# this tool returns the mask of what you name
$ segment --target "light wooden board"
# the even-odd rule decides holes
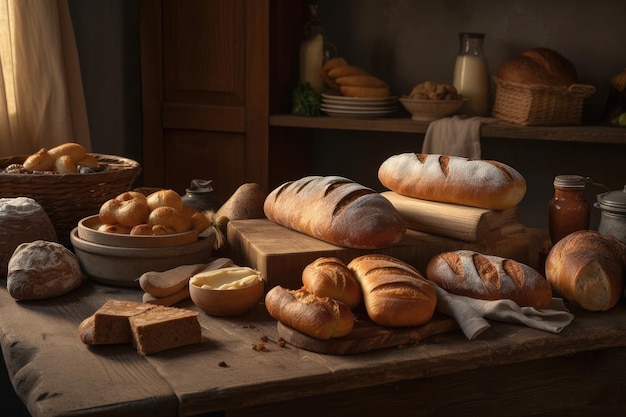
[[[504,210],[492,210],[467,206],[429,201],[404,196],[391,191],[380,194],[389,200],[406,222],[408,227],[417,231],[454,238],[469,242],[496,241],[516,230],[521,230],[522,226],[519,222],[519,208],[515,207]]]
[[[252,267],[260,271],[268,282],[267,288],[278,285],[294,289],[302,287],[301,274],[304,267],[319,257],[326,256],[336,257],[347,263],[358,256],[369,253],[380,253],[395,257],[412,265],[424,274],[427,265],[432,257],[442,252],[463,249],[474,250],[478,252],[511,258],[527,264],[529,259],[529,235],[526,230],[512,234],[493,242],[470,242],[409,230],[404,240],[396,245],[382,249],[368,250],[345,248],[330,244],[274,223],[267,219],[232,220],[228,224],[227,237],[230,257],[239,265]]]

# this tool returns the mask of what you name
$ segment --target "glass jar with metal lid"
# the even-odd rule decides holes
[[[599,208],[601,212],[600,222],[598,228],[598,232],[607,235],[613,236],[625,243],[626,243],[626,185],[623,190],[611,191],[597,195],[597,203],[594,204],[594,207]]]
[[[582,176],[576,175],[559,175],[555,177],[553,185],[555,190],[554,196],[550,201],[548,205],[548,222],[550,238],[553,245],[566,236],[576,231],[589,229],[590,217],[590,204],[585,200],[584,193],[588,179]]]

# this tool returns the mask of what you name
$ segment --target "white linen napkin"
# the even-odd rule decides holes
[[[483,117],[475,117],[463,118],[459,116],[454,116],[436,120],[430,123],[426,132],[422,148],[422,153],[427,153],[465,157],[473,159],[481,159],[480,129],[482,124],[495,121],[495,119]]]
[[[476,339],[480,334],[491,326],[487,319],[506,322],[521,324],[537,329],[554,333],[560,333],[574,319],[574,315],[570,313],[560,298],[553,298],[549,306],[545,309],[539,310],[532,307],[521,307],[511,300],[502,300],[488,301],[452,294],[433,284],[437,292],[437,311],[450,316],[456,320],[468,340]]]

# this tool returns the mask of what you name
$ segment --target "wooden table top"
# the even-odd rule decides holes
[[[262,304],[246,315],[234,318],[213,318],[201,312],[199,317],[205,339],[203,343],[143,357],[130,345],[88,347],[80,341],[77,331],[79,323],[94,312],[108,299],[141,301],[140,289],[110,287],[86,281],[80,288],[64,296],[48,300],[19,302],[10,297],[5,288],[0,289],[0,340],[9,376],[17,392],[33,416],[120,416],[145,415],[148,409],[153,416],[193,415],[265,404],[413,379],[452,374],[479,368],[510,364],[595,350],[626,346],[626,307],[624,300],[610,312],[591,313],[572,308],[576,320],[557,335],[518,325],[492,322],[492,327],[475,340],[469,342],[459,330],[433,336],[415,345],[344,356],[318,354],[290,346],[279,347],[276,321],[269,316]],[[190,300],[185,300],[178,307],[196,309]],[[266,336],[265,350],[254,349]]]

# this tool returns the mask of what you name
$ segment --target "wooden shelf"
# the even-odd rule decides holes
[[[521,126],[500,122],[484,124],[481,129],[481,137],[492,137],[535,140],[548,140],[570,142],[601,143],[626,144],[626,128],[605,125],[566,126],[550,127],[535,126],[531,127]],[[371,119],[355,119],[324,116],[312,117],[295,116],[288,114],[270,115],[270,126],[302,128],[391,132],[404,133],[425,133],[429,124],[425,122],[416,122],[407,117],[394,117]]]

